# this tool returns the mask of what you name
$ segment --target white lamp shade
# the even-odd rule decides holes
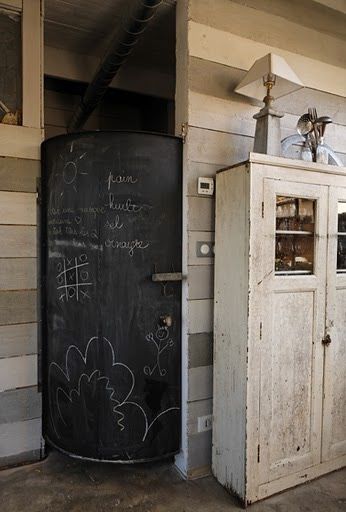
[[[272,95],[277,98],[283,96],[303,87],[304,85],[287,63],[284,58],[272,53],[270,53],[255,62],[238,86],[236,87],[235,92],[256,99],[262,100],[265,94],[265,90],[263,82],[263,77],[265,77],[269,74],[275,75],[276,81]]]

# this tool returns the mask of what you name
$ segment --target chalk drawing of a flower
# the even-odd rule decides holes
[[[92,337],[88,342],[84,353],[75,345],[70,345],[66,351],[64,365],[60,366],[55,361],[50,364],[48,373],[49,383],[50,419],[57,437],[67,429],[85,443],[95,442],[95,433],[99,432],[103,425],[107,426],[112,425],[112,432],[103,432],[115,445],[126,439],[127,443],[140,443],[145,441],[152,426],[164,415],[171,411],[178,411],[180,407],[171,407],[159,413],[150,422],[144,408],[136,400],[131,398],[135,385],[135,377],[133,372],[127,365],[116,361],[113,346],[107,338]],[[129,421],[141,426],[134,431]]]

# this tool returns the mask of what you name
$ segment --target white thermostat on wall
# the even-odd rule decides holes
[[[203,195],[213,195],[214,193],[214,180],[213,178],[205,177],[199,177],[198,180],[198,194]]]

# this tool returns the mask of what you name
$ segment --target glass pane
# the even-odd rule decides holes
[[[338,232],[346,232],[346,202],[339,202],[338,205]]]
[[[0,105],[0,122],[4,124],[21,124],[22,97],[21,46],[21,20],[20,16],[12,12],[0,9]]]
[[[307,235],[287,234],[289,235],[277,235],[276,238],[275,265],[275,271],[282,272],[303,271],[309,273],[313,273],[314,251],[314,237]]]
[[[341,235],[342,236],[338,236],[337,255],[337,269],[340,270],[346,270],[346,234],[345,236]]]
[[[280,231],[308,231],[314,233],[315,213],[314,211],[315,207],[315,201],[310,199],[289,197],[281,196],[277,196],[276,207],[276,229]]]

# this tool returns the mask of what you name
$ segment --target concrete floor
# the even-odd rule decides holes
[[[52,452],[44,462],[0,471],[0,507],[2,512],[118,512],[126,511],[139,512],[233,512],[242,510],[235,500],[211,477],[189,482],[183,481],[171,464],[165,463],[130,466],[121,466],[84,462],[71,459],[56,452]],[[271,498],[250,507],[250,512],[341,512],[346,510],[346,468]]]

